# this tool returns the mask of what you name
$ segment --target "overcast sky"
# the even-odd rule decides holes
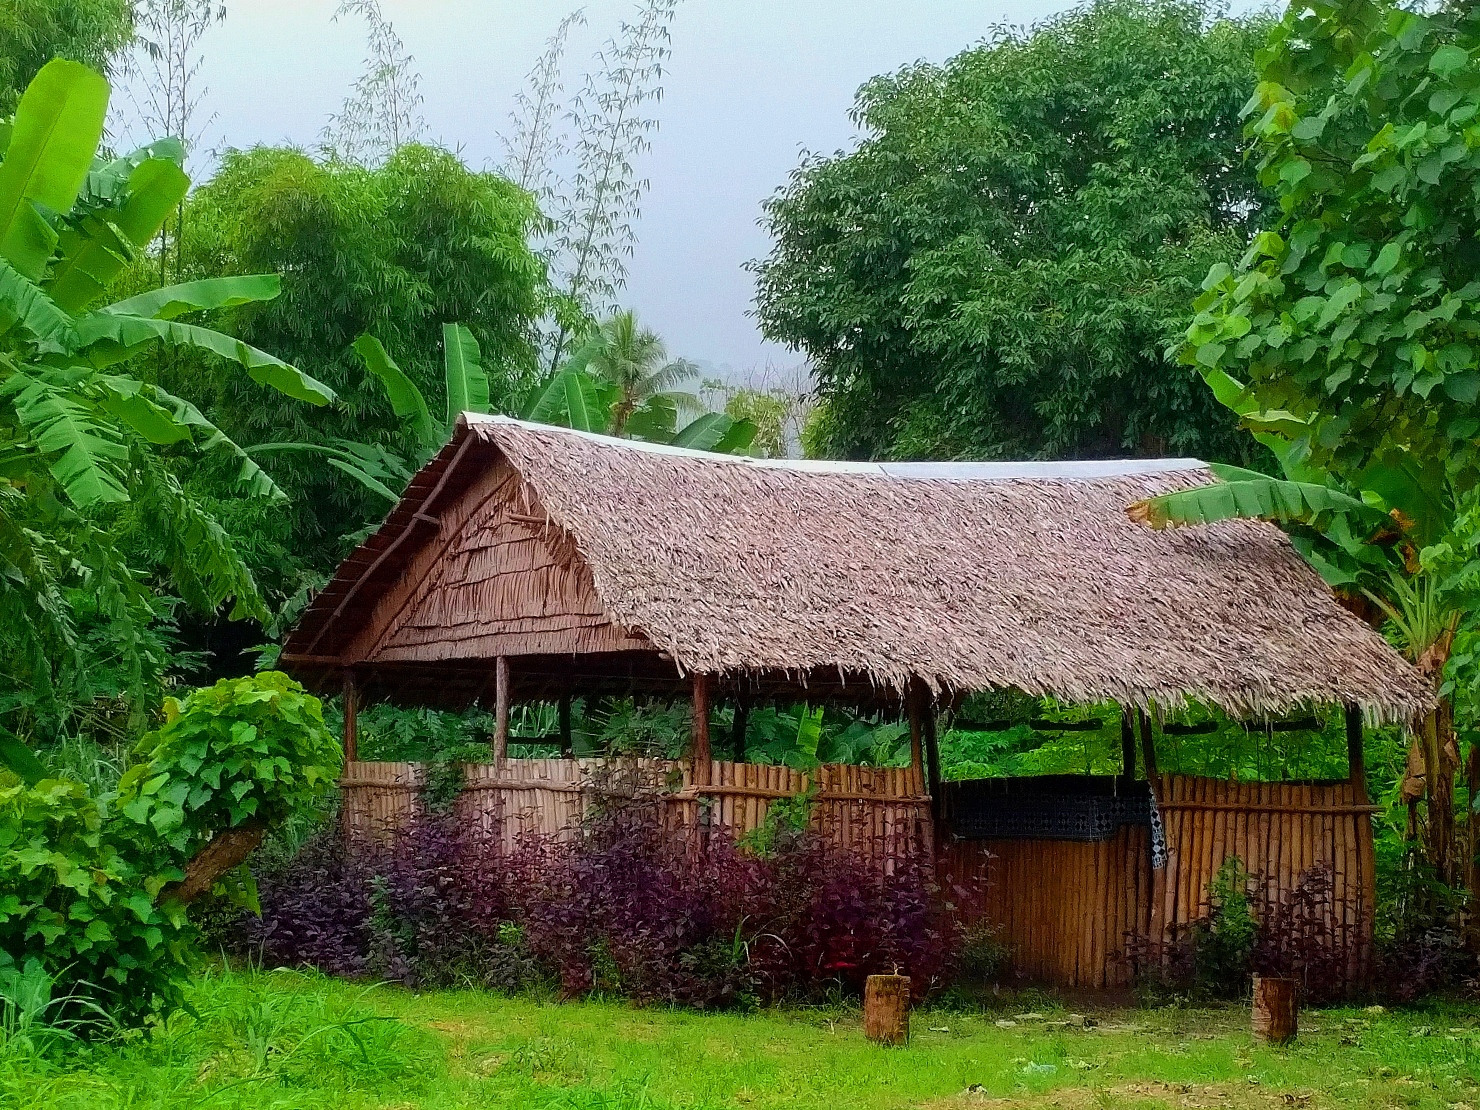
[[[685,0],[673,27],[673,52],[653,148],[640,169],[651,181],[624,301],[668,341],[671,353],[744,372],[755,365],[796,365],[797,355],[764,342],[749,315],[754,287],[742,264],[768,252],[769,237],[757,224],[761,202],[784,181],[804,150],[827,152],[849,145],[855,132],[847,116],[856,88],[870,77],[917,59],[943,60],[985,36],[997,23],[1028,23],[1070,5],[1042,0]],[[205,111],[216,113],[203,141],[211,146],[314,141],[362,68],[365,28],[357,18],[333,23],[334,0],[227,0],[228,17],[204,42]],[[515,95],[553,28],[578,0],[382,0],[383,8],[418,63],[430,136],[458,151],[476,169],[496,164]],[[566,57],[567,91],[577,87],[593,53],[633,9],[632,0],[588,0],[586,27],[574,31]]]

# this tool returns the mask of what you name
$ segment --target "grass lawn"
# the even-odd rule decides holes
[[[1480,1105],[1480,1009],[1446,1003],[1398,1013],[1353,1009],[1306,1012],[1298,1043],[1284,1050],[1253,1046],[1245,1008],[1090,1010],[1084,1027],[1048,998],[1024,999],[996,1014],[917,1010],[911,1046],[886,1050],[864,1042],[856,1009],[790,1009],[746,1015],[705,1015],[600,1002],[558,1003],[463,992],[419,993],[344,983],[296,972],[215,971],[202,976],[193,994],[194,1015],[179,1014],[151,1038],[42,1059],[17,1038],[0,1048],[0,1104],[7,1107],[154,1110],[181,1108],[531,1107],[660,1110],[671,1107],[800,1108],[991,1107],[1008,1101],[1030,1107],[1154,1108],[1393,1106],[1464,1110]]]

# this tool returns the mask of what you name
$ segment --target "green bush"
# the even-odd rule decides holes
[[[319,703],[283,674],[269,672],[249,678],[226,680],[167,707],[167,724],[142,739],[116,793],[94,794],[81,782],[52,778],[27,785],[0,771],[0,972],[38,961],[79,1006],[91,1001],[120,1021],[133,1022],[180,1005],[195,934],[181,902],[170,897],[170,885],[184,878],[188,861],[219,832],[253,823],[276,824],[315,804],[336,778],[341,756],[338,743],[324,726]]]

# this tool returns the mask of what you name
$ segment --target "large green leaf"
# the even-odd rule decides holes
[[[41,277],[57,243],[57,234],[39,209],[62,214],[70,210],[88,173],[103,132],[109,94],[108,84],[100,75],[78,63],[57,59],[44,65],[20,99],[4,161],[0,163],[0,254],[22,273],[36,281]]]
[[[1454,500],[1449,494],[1442,464],[1421,465],[1408,451],[1389,450],[1361,472],[1357,479],[1362,489],[1372,491],[1390,509],[1400,514],[1403,524],[1421,547],[1436,542],[1449,528],[1454,518]]]
[[[423,394],[394,361],[379,340],[367,333],[359,336],[351,347],[361,357],[370,373],[380,380],[397,418],[410,425],[423,448],[431,451],[440,446],[445,436],[444,429],[438,427],[431,416]]]
[[[81,387],[79,375],[73,370],[29,374],[17,369],[0,388],[0,396],[11,398],[18,422],[26,429],[37,451],[48,458],[48,467],[70,500],[82,509],[101,503],[128,501],[128,495],[118,475],[118,465],[128,458],[128,450],[113,427],[98,418]]]
[[[237,339],[203,327],[167,320],[158,320],[108,311],[98,311],[82,318],[76,323],[77,345],[95,365],[106,366],[127,358],[155,343],[176,347],[206,350],[242,365],[254,381],[271,387],[295,399],[318,405],[327,405],[336,398],[329,387],[290,365]]]
[[[69,311],[76,312],[95,302],[135,256],[158,232],[170,212],[184,199],[189,187],[189,179],[175,162],[164,158],[149,158],[134,167],[125,183],[126,197],[108,220],[100,213],[91,214],[64,229],[60,239],[61,258],[54,268],[48,288],[55,301]]]
[[[353,478],[367,489],[393,502],[399,501],[400,495],[391,485],[403,490],[412,475],[412,468],[400,457],[378,446],[337,439],[327,443],[291,442],[260,444],[248,449],[254,454],[290,453],[322,455],[331,466]]]
[[[613,388],[573,365],[567,365],[548,382],[525,412],[525,419],[535,422],[564,426],[583,431],[602,432],[609,427],[615,395]]]
[[[0,764],[15,773],[27,786],[33,786],[47,776],[46,768],[29,748],[6,730],[0,727]]]
[[[109,314],[138,316],[156,320],[170,320],[189,312],[222,309],[250,303],[272,300],[280,294],[281,282],[278,274],[256,274],[205,279],[163,287],[112,304],[101,310]]]
[[[481,355],[476,339],[469,329],[459,324],[443,324],[444,364],[447,392],[447,410],[446,427],[450,429],[461,412],[488,413],[490,396],[488,377],[481,367]]]
[[[156,445],[170,445],[191,439],[191,428],[173,413],[153,399],[151,386],[132,378],[107,375],[100,380],[105,393],[101,406],[107,412],[130,426],[135,432]]]
[[[0,258],[0,335],[19,327],[43,353],[67,353],[75,343],[74,321],[39,287]]]
[[[1138,501],[1126,510],[1133,519],[1157,529],[1181,525],[1200,525],[1234,519],[1258,519],[1288,523],[1310,523],[1333,514],[1348,513],[1378,524],[1385,519],[1383,514],[1356,498],[1327,486],[1272,478],[1239,468],[1220,467],[1234,479]]]
[[[748,420],[735,420],[724,413],[706,413],[691,422],[678,432],[672,441],[674,446],[720,453],[737,453],[748,447],[755,437],[758,428]]]
[[[79,206],[91,208],[102,207],[117,208],[120,200],[137,187],[134,177],[135,171],[147,161],[168,162],[183,171],[184,159],[184,145],[176,138],[165,138],[150,143],[112,161],[99,164],[95,162],[85,179],[76,201]]]

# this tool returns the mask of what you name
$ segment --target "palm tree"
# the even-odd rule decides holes
[[[703,412],[703,406],[694,394],[673,389],[698,374],[698,367],[683,358],[669,360],[664,342],[652,330],[639,325],[635,313],[629,310],[616,314],[601,324],[571,357],[570,365],[585,370],[613,387],[617,397],[612,407],[609,434],[621,436],[635,412],[644,407],[670,409],[674,412]]]

